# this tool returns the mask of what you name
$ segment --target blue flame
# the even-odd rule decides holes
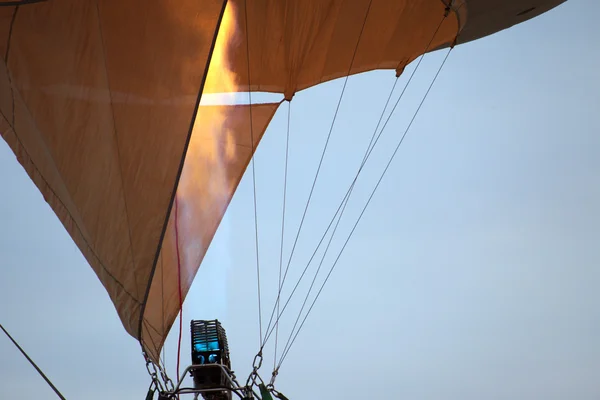
[[[194,346],[194,350],[197,352],[216,351],[220,350],[219,347],[218,341],[214,341],[197,343]]]

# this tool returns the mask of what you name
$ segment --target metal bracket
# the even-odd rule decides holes
[[[174,398],[179,395],[188,394],[195,394],[198,399],[198,395],[204,393],[227,392],[230,400],[232,398],[231,393],[236,394],[240,399],[245,400],[255,399],[262,400],[261,396],[253,388],[246,386],[242,386],[238,383],[234,373],[227,366],[220,364],[206,364],[202,365],[191,365],[186,368],[175,386],[172,390],[161,393],[168,398]],[[214,369],[216,368],[220,368],[227,381],[227,385],[218,387],[203,388],[183,387],[183,383],[187,375],[195,371],[203,369]]]

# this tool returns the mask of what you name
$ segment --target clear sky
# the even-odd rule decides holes
[[[291,399],[363,399],[459,400],[600,399],[600,293],[600,48],[599,0],[572,0],[540,17],[453,51],[303,329],[282,366],[276,387]],[[149,382],[138,343],[125,332],[106,293],[90,267],[4,142],[0,142],[0,320],[69,399],[143,399]],[[234,369],[244,381],[258,346],[258,326],[251,174],[245,175],[199,272],[184,307],[183,363],[189,362],[189,319],[220,318],[227,328]],[[350,78],[303,232],[288,282],[294,283],[353,177],[394,80],[393,71],[379,71]],[[337,80],[298,94],[292,102],[285,254],[289,252],[343,83]],[[282,105],[256,154],[263,313],[269,315],[277,288],[285,131],[288,106]],[[442,60],[445,50],[426,56],[361,179],[323,267],[326,272]],[[0,392],[4,399],[53,399],[52,391],[4,336],[0,336]],[[292,302],[281,328],[279,353],[301,304]],[[174,376],[177,327],[173,329],[166,345],[167,369]],[[273,353],[269,353],[262,376],[269,378]],[[400,88],[414,67],[414,63],[401,79]]]

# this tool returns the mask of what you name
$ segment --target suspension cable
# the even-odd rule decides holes
[[[279,280],[278,291],[281,292],[282,282],[282,275],[283,253],[284,242],[285,222],[286,201],[287,185],[288,164],[289,150],[290,123],[291,105],[291,101],[288,101],[287,128],[286,140],[285,161],[283,195],[282,218],[279,265]],[[278,333],[279,329],[279,321],[275,321],[275,326],[276,332],[275,336],[274,359],[274,369],[275,369],[277,358]],[[280,299],[278,295],[276,302],[278,316],[280,312]]]
[[[283,354],[285,354],[286,350],[287,346],[288,347],[294,333],[296,327],[302,315],[302,311],[303,311],[307,303],[313,288],[326,256],[334,237],[346,207],[348,203],[348,197],[346,200],[338,219],[332,232],[322,257],[309,288],[297,317],[295,321],[289,336],[284,347]],[[277,365],[273,370],[277,371],[279,367]]]
[[[268,332],[272,322],[276,309],[276,307],[280,300],[281,292],[286,279],[287,275],[303,225],[312,197],[316,184],[334,127],[340,107],[342,102],[354,61],[356,57],[364,29],[368,18],[372,3],[372,0],[370,0],[369,3],[352,57],[343,85],[333,118],[329,130],[324,147],[321,154],[320,159],[311,188],[295,238],[287,263],[283,277],[281,287],[278,291],[276,302],[274,305],[266,331]],[[266,340],[262,341],[261,348],[265,346]]]
[[[255,230],[255,240],[257,283],[258,303],[259,327],[259,343],[262,348],[262,314],[261,299],[260,276],[259,251],[259,238],[257,205],[256,184],[255,162],[254,159],[255,152],[253,126],[252,109],[252,99],[250,67],[249,33],[248,23],[247,0],[245,0],[244,7],[246,32],[247,60],[248,86],[249,109],[250,123],[251,149],[251,160],[253,191],[254,222]]]
[[[307,264],[296,283],[285,303],[282,311],[277,310],[276,324],[278,323],[281,316],[297,289],[320,247],[335,219],[341,211],[342,205],[340,204],[333,217],[321,238]],[[364,155],[363,158],[363,165],[368,155],[369,150],[376,136],[377,131],[382,121],[398,81],[398,77],[395,78],[386,102],[380,116]],[[265,338],[265,343],[273,332],[272,328],[271,331],[268,331]],[[343,203],[347,200],[350,193],[348,191],[341,203]]]
[[[395,110],[412,80],[422,61],[426,53],[446,18],[446,14],[438,25],[427,45],[425,50],[411,74],[388,116],[379,134],[377,132],[391,98],[394,89],[398,81],[399,75],[395,80],[387,100],[384,108],[373,133],[366,151],[358,171],[348,190],[347,194],[342,201],[332,220],[333,223],[339,211],[339,216],[330,237],[326,247],[321,257],[319,264],[304,300],[284,349],[285,350],[289,344],[295,329],[312,291],[312,289],[326,257],[338,227],[341,221],[356,183],[358,177],[373,150],[380,138]],[[321,240],[309,262],[310,263],[317,252],[322,242]]]
[[[308,316],[313,308],[323,289],[339,260],[348,243],[372,199],[397,153],[413,123],[445,64],[452,50],[452,46],[446,54],[432,81],[427,90],[415,112],[394,151],[388,161],[377,183],[373,189],[367,201],[338,254],[324,281],[297,331],[289,345],[284,350],[280,361],[277,368],[280,368],[302,328]]]
[[[17,342],[0,323],[0,328],[17,348],[21,353],[29,362],[52,389],[58,397],[62,400],[66,400],[64,396],[61,393],[56,387],[44,373],[29,356]]]
[[[327,233],[333,224],[334,221],[340,211],[342,207],[340,206],[326,229],[310,259],[297,282],[290,295],[284,304],[276,320],[277,322],[280,319],[287,307],[292,297],[299,285],[302,278],[305,274],[308,268],[326,236]],[[264,342],[266,345],[266,343],[274,331],[274,326],[268,332]],[[343,200],[344,201],[347,199],[348,193],[347,193]]]
[[[351,195],[358,179],[375,146],[378,142],[381,136],[408,87],[420,66],[426,54],[430,48],[435,38],[448,14],[449,9],[447,8],[445,13],[431,37],[411,74],[408,79],[378,135],[377,131],[382,121],[397,83],[399,76],[397,76],[395,80],[372,136],[362,161],[349,188],[340,203],[335,213],[315,249],[291,293],[284,305],[283,310],[278,315],[276,321],[278,321],[298,287],[313,259],[314,258],[333,223],[340,212],[340,218]],[[263,347],[273,330],[270,331],[268,326]],[[334,228],[333,236],[337,228]]]

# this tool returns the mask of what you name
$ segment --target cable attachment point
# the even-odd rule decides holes
[[[278,367],[273,370],[272,375],[270,382],[267,386],[269,388],[274,390],[274,384],[279,371],[279,367]]]
[[[259,386],[260,384],[264,385],[264,383],[263,379],[259,375],[257,370],[254,370],[249,376],[246,383],[246,387],[250,388],[255,386]]]
[[[258,371],[261,368],[263,360],[262,349],[256,354],[256,355],[253,361],[253,365],[252,363],[253,369],[254,371]]]
[[[291,102],[295,94],[295,92],[287,91],[284,94],[284,101]]]
[[[258,386],[257,381],[264,385],[264,381],[262,379],[259,375],[258,372],[262,365],[263,359],[262,352],[262,348],[256,355],[253,361],[253,369],[248,378],[246,382],[246,387],[250,388],[254,386]]]
[[[144,351],[143,353],[142,353],[145,359],[146,363],[146,368],[152,380],[151,387],[151,389],[153,385],[156,391],[157,389],[160,392],[164,392],[165,388],[158,377],[158,371],[155,364],[152,361]]]
[[[274,389],[271,389],[271,393],[277,398],[281,400],[288,400],[288,398],[280,392]]]
[[[448,16],[454,5],[454,0],[449,0],[446,5],[444,16],[444,17],[448,17]]]
[[[173,382],[170,377],[166,374],[166,372],[163,368],[159,368],[161,376],[167,390],[168,391],[174,391],[175,386]]]

